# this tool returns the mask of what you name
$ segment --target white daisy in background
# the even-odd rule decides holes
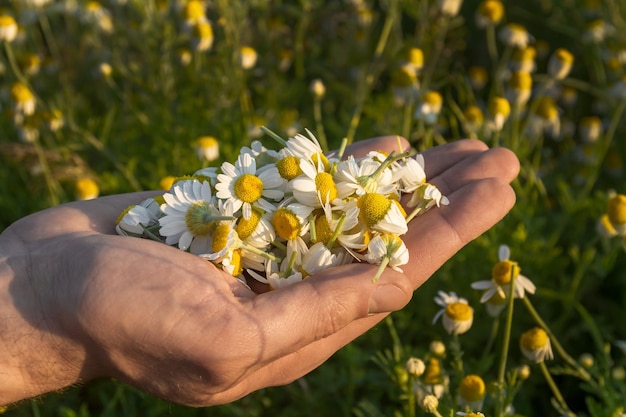
[[[396,235],[388,233],[384,233],[374,237],[368,244],[368,251],[364,258],[368,263],[381,265],[380,266],[372,281],[376,282],[382,274],[383,270],[388,266],[397,271],[402,272],[399,267],[408,263],[409,259],[409,252],[403,241]]]
[[[520,337],[520,349],[526,358],[535,363],[540,363],[547,359],[553,359],[553,354],[551,346],[550,338],[544,329],[539,327],[535,327],[523,333]]]
[[[280,201],[284,195],[282,188],[285,180],[279,175],[275,166],[267,166],[257,172],[255,159],[249,153],[239,154],[235,165],[225,161],[221,167],[221,173],[217,177],[218,183],[214,186],[217,191],[216,196],[221,199],[231,201],[235,215],[240,209],[244,219],[249,219],[251,215],[253,206],[258,207],[265,211],[272,211],[276,208],[272,202]]]
[[[506,45],[510,47],[519,48],[523,48],[527,47],[530,42],[534,40],[525,27],[519,24],[513,23],[508,23],[500,30],[499,35],[499,39]]]
[[[433,325],[441,316],[444,329],[450,334],[455,335],[461,334],[466,332],[471,328],[473,321],[473,310],[469,305],[466,299],[458,296],[455,292],[446,293],[440,290],[434,301],[443,308],[437,312],[433,319]]]
[[[219,143],[215,137],[211,136],[202,136],[195,141],[195,149],[198,159],[209,162],[213,161],[219,158]]]
[[[8,14],[4,13],[0,13],[0,42],[11,42],[15,40],[18,34],[18,25],[14,17]]]
[[[523,298],[526,292],[534,294],[536,288],[530,279],[520,274],[520,268],[516,262],[510,260],[510,248],[506,245],[501,245],[498,252],[499,262],[492,268],[492,279],[488,280],[478,281],[471,284],[472,289],[484,291],[483,295],[479,301],[483,303],[490,299],[497,291],[500,298],[507,298],[509,293],[511,279],[514,278],[514,298]]]
[[[149,229],[158,224],[158,219],[161,213],[159,205],[154,198],[149,198],[136,205],[132,205],[128,207],[121,213],[116,222],[116,230],[118,234],[128,236],[142,236],[146,234],[150,237],[160,241]]]
[[[442,108],[443,98],[439,92],[435,91],[429,91],[422,96],[419,104],[418,104],[414,113],[414,118],[418,120],[422,120],[429,125],[434,125],[437,121]]]
[[[217,202],[213,195],[210,183],[196,179],[189,179],[176,182],[169,191],[163,195],[164,203],[160,207],[164,215],[159,219],[160,233],[166,239],[165,243],[169,245],[176,245],[182,250],[197,254],[206,253],[210,243],[209,238],[216,225],[216,221],[223,219],[218,209]]]
[[[478,374],[468,374],[463,377],[459,384],[458,391],[458,403],[461,408],[468,408],[472,410],[479,410],[483,408],[483,404],[486,393],[486,386],[484,381]]]

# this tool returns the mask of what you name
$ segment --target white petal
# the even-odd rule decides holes
[[[502,245],[499,247],[498,254],[499,260],[502,261],[510,259],[510,250],[508,246],[506,245]]]

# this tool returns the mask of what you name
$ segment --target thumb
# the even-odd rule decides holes
[[[313,342],[327,337],[339,331],[354,321],[375,314],[399,310],[410,301],[413,291],[411,281],[402,273],[387,269],[378,281],[373,284],[372,280],[377,270],[377,266],[366,264],[351,264],[333,268],[308,278],[297,284],[259,295],[254,300],[254,313],[258,320],[264,324],[267,331],[266,338],[268,344],[266,352],[269,357],[277,358],[293,352]]]

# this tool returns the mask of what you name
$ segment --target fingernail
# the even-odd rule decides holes
[[[375,289],[371,296],[369,303],[369,308],[368,310],[369,314],[375,314],[392,312],[402,308],[407,302],[403,300],[407,297],[397,286],[388,284],[389,285],[383,285]]]

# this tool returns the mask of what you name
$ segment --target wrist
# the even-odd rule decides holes
[[[26,246],[10,227],[0,235],[0,353],[0,405],[4,405],[59,389],[76,382],[80,375],[80,366],[75,366],[77,356],[85,356],[80,347],[52,326],[50,320],[55,314],[50,310],[53,292],[46,281],[50,278],[36,275],[36,268],[29,264],[29,259],[37,259],[41,254],[29,253]]]

